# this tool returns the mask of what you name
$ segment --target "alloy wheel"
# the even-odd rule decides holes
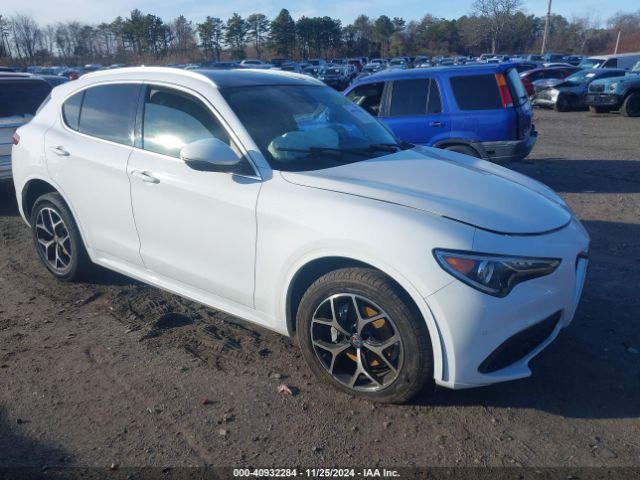
[[[68,268],[72,260],[72,247],[69,232],[60,214],[55,209],[48,207],[44,207],[38,212],[36,220],[36,238],[42,257],[52,269],[58,272],[63,272]]]
[[[332,296],[322,301],[314,313],[311,326],[311,342],[317,357],[324,368],[333,378],[349,388],[358,391],[377,391],[387,387],[395,381],[401,371],[404,351],[402,340],[398,328],[386,312],[372,301],[360,295],[341,293]]]

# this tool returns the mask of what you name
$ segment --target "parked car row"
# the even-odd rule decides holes
[[[594,113],[605,113],[617,110],[627,117],[640,117],[640,61],[637,61],[631,70],[617,68],[602,68],[580,69],[570,74],[570,69],[556,68],[534,70],[522,73],[521,77],[534,106],[553,108],[559,112],[589,108]],[[536,75],[540,78],[531,82],[532,75]]]

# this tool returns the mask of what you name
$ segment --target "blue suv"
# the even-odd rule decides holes
[[[506,63],[404,70],[387,70],[364,78],[356,82],[344,92],[347,97],[377,117],[391,129],[399,139],[410,143],[438,147],[497,162],[521,159],[529,155],[538,137],[532,122],[533,115],[528,97],[514,64]]]

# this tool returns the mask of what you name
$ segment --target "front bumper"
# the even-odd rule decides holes
[[[12,179],[11,155],[0,156],[0,181],[4,181]]]
[[[487,159],[496,162],[505,162],[523,159],[528,156],[537,141],[538,135],[537,131],[533,127],[531,131],[525,139],[513,141],[505,141],[479,142],[479,147],[484,153]]]
[[[532,105],[535,106],[547,108],[554,108],[556,104],[557,98],[555,99],[549,97],[543,96],[539,96],[542,94],[536,94],[533,98],[531,102]]]
[[[609,107],[613,109],[619,109],[622,104],[622,97],[616,94],[598,93],[588,93],[585,98],[585,102],[587,106],[594,106]]]
[[[578,221],[574,219],[569,225],[558,231],[547,234],[531,236],[505,236],[477,230],[472,250],[480,252],[560,258],[562,262],[553,274],[517,285],[509,295],[503,298],[494,297],[480,292],[457,280],[426,298],[439,330],[443,354],[442,378],[435,378],[438,384],[451,388],[467,388],[527,377],[531,374],[528,362],[554,340],[562,329],[569,325],[574,315],[582,292],[588,261],[585,255],[589,247],[589,237]]]

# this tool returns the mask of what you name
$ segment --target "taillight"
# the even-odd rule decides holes
[[[497,73],[495,75],[498,86],[502,104],[503,108],[512,107],[513,105],[513,101],[510,90],[505,77],[502,73]]]
[[[18,145],[20,140],[20,137],[18,133],[14,133],[12,137],[13,145]]]

